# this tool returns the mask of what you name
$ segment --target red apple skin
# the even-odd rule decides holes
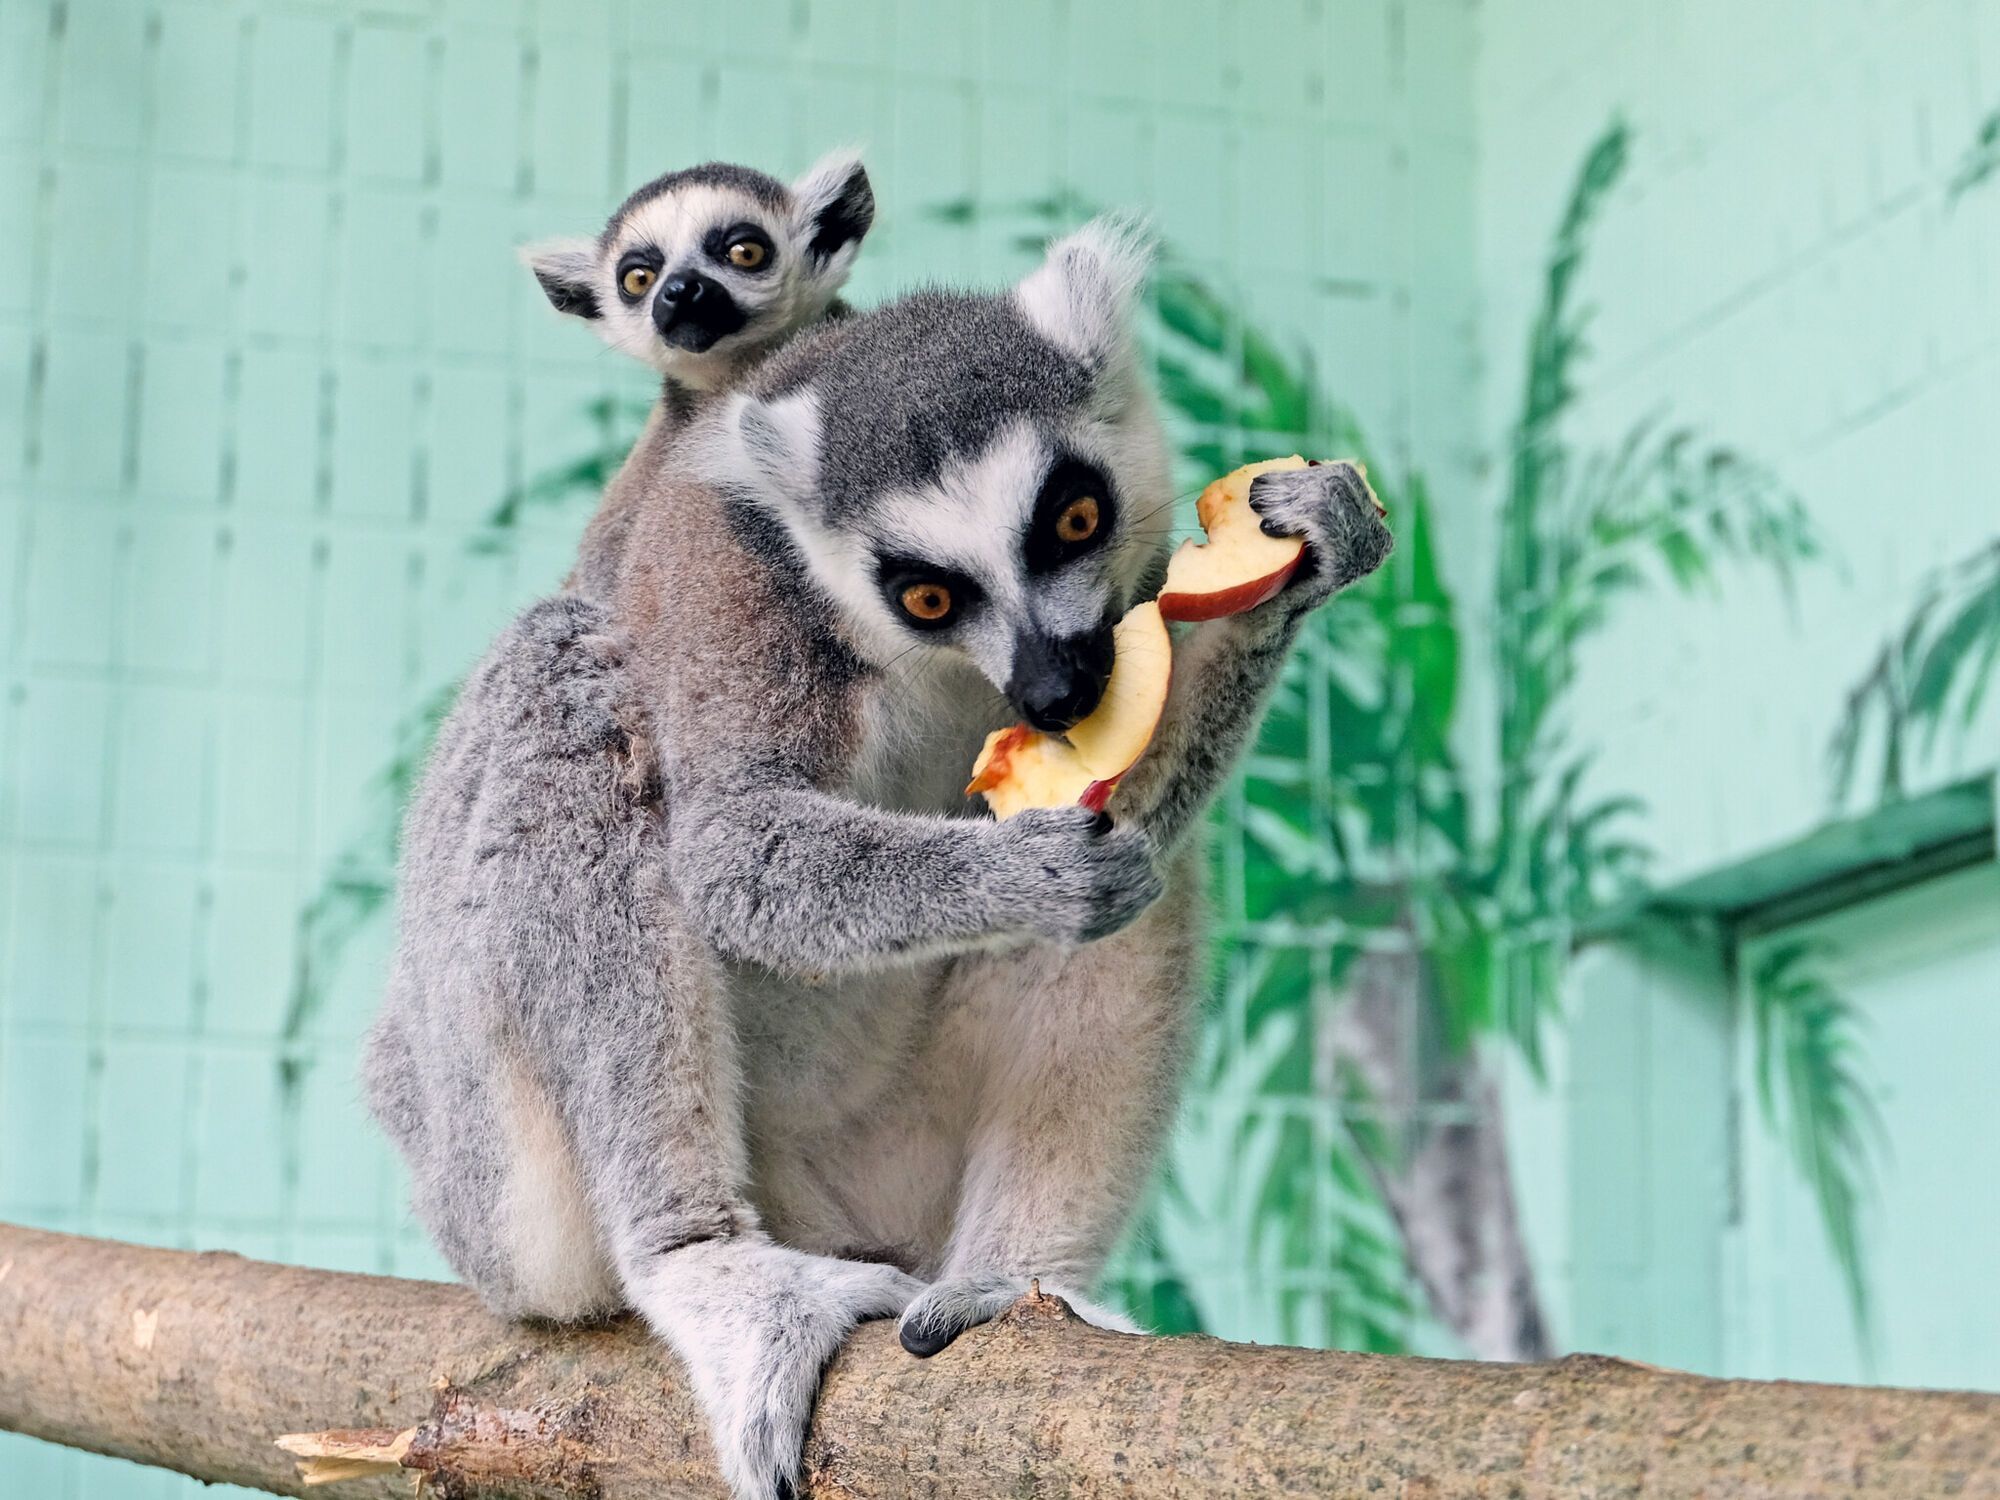
[[[1094,781],[1088,785],[1078,799],[1078,805],[1094,813],[1101,813],[1119,784],[1119,777],[1108,780]]]
[[[1276,596],[1292,578],[1304,553],[1273,574],[1224,589],[1206,593],[1162,593],[1158,599],[1163,619],[1172,622],[1190,623],[1219,619],[1255,608]]]

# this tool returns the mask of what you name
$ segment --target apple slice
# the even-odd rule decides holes
[[[1159,601],[1165,619],[1176,621],[1205,621],[1247,611],[1275,596],[1291,578],[1305,549],[1302,538],[1274,538],[1261,531],[1260,519],[1248,504],[1252,481],[1261,474],[1308,467],[1305,459],[1295,455],[1242,466],[1205,487],[1197,503],[1197,516],[1208,535],[1206,543],[1184,542],[1172,557]]]
[[[989,734],[974,767],[967,793],[983,793],[997,818],[1004,819],[1028,808],[1077,804],[1101,812],[1124,774],[1146,750],[1164,708],[1171,679],[1171,643],[1157,602],[1136,605],[1114,628],[1114,668],[1098,707],[1063,737],[1046,735],[1022,723]]]
[[[1081,804],[1100,811],[1115,784],[1101,781],[1087,768],[1072,747],[1062,739],[1040,733],[1023,723],[989,734],[976,762],[966,792],[983,794],[997,819],[1004,819],[1028,808]]]

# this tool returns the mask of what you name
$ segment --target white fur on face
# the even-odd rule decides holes
[[[592,279],[601,289],[598,331],[607,344],[695,388],[706,389],[722,382],[747,358],[824,313],[844,281],[858,243],[818,265],[807,254],[812,224],[790,209],[775,209],[740,191],[715,185],[699,185],[664,194],[633,209],[600,255]],[[746,326],[698,354],[670,346],[661,339],[652,319],[652,293],[629,306],[618,293],[617,269],[624,255],[643,246],[661,254],[660,278],[695,269],[724,286],[746,315]],[[775,249],[769,270],[748,271],[708,255],[702,243],[712,231],[741,223],[755,225],[769,237]]]
[[[739,435],[711,454],[712,473],[754,496],[785,523],[821,587],[836,601],[864,657],[880,665],[908,656],[955,652],[970,658],[997,689],[1011,677],[1016,640],[1024,633],[1063,636],[1089,633],[1124,610],[1168,543],[1173,517],[1163,447],[1150,406],[1128,404],[1116,419],[1086,418],[1065,425],[1016,420],[975,456],[951,462],[932,485],[878,496],[862,517],[825,517],[812,487],[818,428],[809,393],[768,404],[740,397],[738,418],[724,428]],[[1109,477],[1119,501],[1115,532],[1104,546],[1051,573],[1030,574],[1023,547],[1042,485],[1060,453],[1093,463]],[[880,589],[878,565],[885,554],[926,562],[977,581],[985,597],[958,628],[936,637],[910,628]]]

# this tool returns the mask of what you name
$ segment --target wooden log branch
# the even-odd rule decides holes
[[[2000,1396],[1713,1380],[1594,1356],[1511,1366],[1241,1346],[1204,1338],[1138,1339],[1081,1325],[1055,1297],[1031,1298],[927,1362],[906,1355],[885,1323],[862,1328],[828,1371],[807,1451],[815,1497],[1186,1496],[1703,1496],[1715,1500],[1808,1496],[2000,1497]],[[672,1358],[631,1322],[591,1332],[522,1327],[495,1320],[459,1287],[293,1268],[0,1226],[0,1428],[277,1493],[301,1493],[300,1457],[351,1477],[318,1494],[409,1497],[419,1476],[442,1497],[722,1496],[695,1413]]]

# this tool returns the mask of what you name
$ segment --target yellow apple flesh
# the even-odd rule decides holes
[[[989,735],[974,766],[967,793],[983,793],[996,818],[1004,819],[1028,808],[1079,805],[1101,812],[1123,776],[1144,752],[1163,712],[1171,679],[1171,645],[1159,605],[1151,602],[1134,607],[1114,629],[1114,667],[1098,707],[1059,739],[1020,723]]]
[[[1306,468],[1307,461],[1296,455],[1243,466],[1206,487],[1197,503],[1197,515],[1207,534],[1206,543],[1184,542],[1171,559],[1159,603],[1165,620],[1190,622],[1216,619],[1251,609],[1275,596],[1288,583],[1304,552],[1301,538],[1273,538],[1262,531],[1259,517],[1248,504],[1252,481],[1261,474]]]

